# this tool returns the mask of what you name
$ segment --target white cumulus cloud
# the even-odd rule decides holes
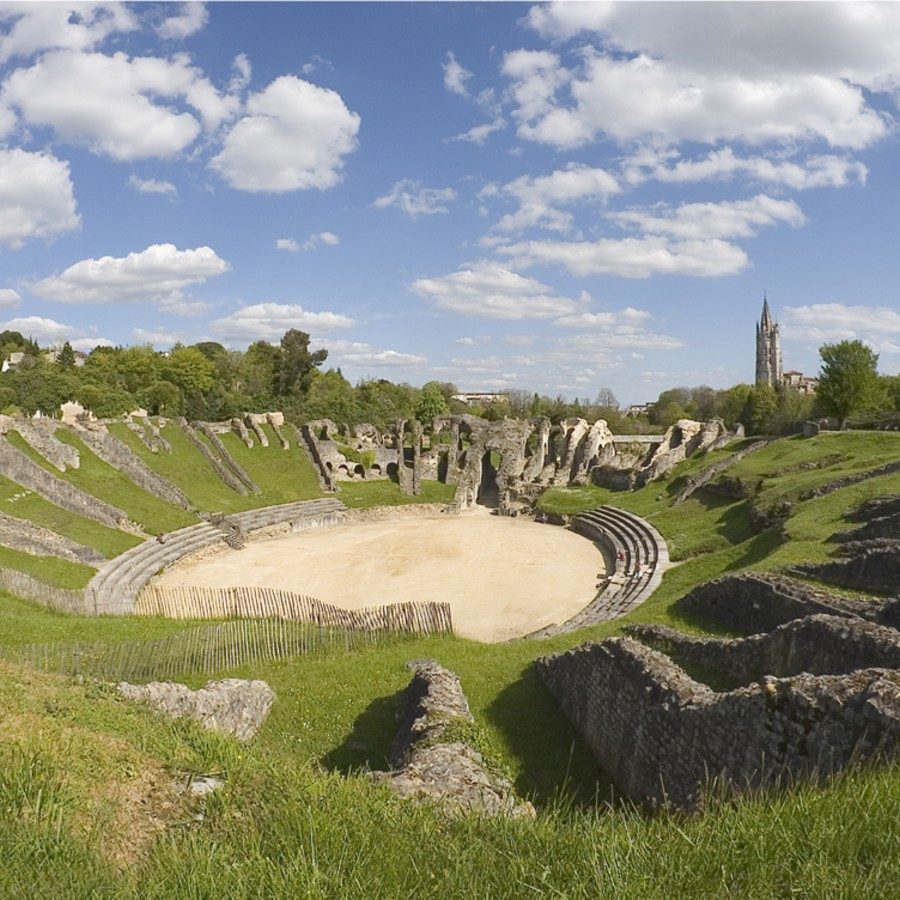
[[[456,191],[451,188],[426,188],[419,182],[409,179],[404,179],[395,183],[388,193],[376,199],[371,205],[377,209],[395,207],[413,220],[421,215],[432,215],[450,212],[447,204],[456,199]]]
[[[0,308],[10,309],[19,307],[21,304],[21,296],[14,290],[9,288],[0,289]]]
[[[432,302],[439,309],[476,317],[512,320],[525,319],[545,319],[575,313],[580,308],[575,301],[554,294],[550,288],[535,279],[518,274],[493,261],[481,260],[461,268],[452,274],[431,278],[419,278],[410,285],[410,289],[419,296]]]
[[[61,50],[44,54],[30,68],[14,70],[3,86],[3,100],[10,106],[16,107],[29,125],[50,127],[65,141],[88,146],[92,151],[125,161],[151,157],[168,158],[180,153],[198,137],[203,127],[212,131],[237,113],[240,101],[236,96],[220,93],[183,53],[169,59],[88,53]],[[189,111],[177,109],[172,102],[179,99],[196,112],[200,121]]]
[[[133,173],[129,178],[128,182],[129,186],[142,193],[166,195],[171,199],[177,198],[177,189],[175,185],[170,182],[164,180],[146,179],[141,178]]]
[[[443,73],[444,85],[446,89],[463,97],[469,97],[469,92],[466,86],[466,82],[473,77],[473,73],[464,68],[456,59],[455,55],[452,51],[448,51],[446,55],[446,59],[443,65]]]
[[[205,3],[192,0],[181,4],[178,14],[165,18],[155,29],[158,35],[165,40],[181,40],[198,32],[207,24],[209,16]]]
[[[543,176],[522,176],[498,188],[492,186],[481,193],[482,198],[499,195],[514,199],[518,204],[517,210],[502,217],[493,229],[502,232],[518,232],[530,227],[539,227],[562,232],[568,231],[572,225],[572,214],[557,208],[582,201],[602,202],[621,190],[617,178],[604,169],[571,162],[564,168]]]
[[[427,357],[417,354],[404,353],[390,349],[385,350],[372,347],[369,343],[330,339],[325,342],[320,341],[314,342],[329,350],[329,362],[344,365],[360,367],[365,366],[375,368],[412,366],[421,365],[427,362]]]
[[[645,148],[632,155],[623,166],[624,179],[633,186],[651,180],[666,183],[679,184],[732,179],[740,175],[757,182],[763,182],[796,190],[824,187],[841,188],[855,183],[865,184],[869,169],[862,163],[844,156],[828,155],[814,155],[800,160],[772,159],[760,156],[740,157],[729,147],[711,152],[701,159],[682,159],[677,151]]]
[[[19,331],[23,336],[32,338],[41,345],[54,345],[63,343],[67,340],[71,343],[74,349],[87,351],[97,346],[112,346],[112,342],[107,339],[91,335],[86,335],[84,330],[46,317],[36,316],[26,316],[12,319],[0,325],[0,330]]]
[[[672,274],[708,277],[736,274],[748,265],[747,254],[740,247],[722,240],[672,241],[663,236],[648,235],[640,238],[610,239],[606,238],[595,241],[529,241],[498,247],[497,252],[509,258],[512,264],[519,267],[538,265],[560,265],[578,277],[609,275],[630,278],[645,278],[658,274]]]
[[[5,29],[0,36],[0,64],[14,57],[26,57],[46,49],[90,50],[112,34],[134,31],[139,28],[138,19],[124,3],[114,2],[89,3],[85,2],[45,2],[37,3],[5,2],[0,5],[0,25]]]
[[[322,190],[333,187],[341,180],[345,157],[357,148],[360,116],[349,110],[338,93],[293,76],[280,76],[262,91],[248,96],[245,115],[237,121],[227,134],[221,151],[210,164],[232,187],[243,191],[277,193],[314,188]]]
[[[335,246],[339,245],[340,239],[338,235],[328,231],[322,231],[322,232],[311,234],[305,241],[301,242],[293,238],[281,238],[277,239],[275,245],[277,249],[293,253],[297,253],[314,249],[320,245]]]
[[[629,209],[609,214],[608,218],[621,225],[634,227],[647,234],[666,235],[681,240],[705,240],[719,238],[749,237],[755,234],[758,228],[784,222],[796,227],[805,224],[805,216],[794,201],[774,199],[762,194],[746,200],[683,204],[673,208],[661,203],[647,209]]]
[[[342,314],[327,311],[311,312],[296,304],[282,304],[270,302],[243,307],[224,317],[214,320],[210,326],[213,333],[221,339],[237,343],[248,343],[258,340],[277,341],[290,329],[296,329],[315,334],[353,326],[355,320]]]
[[[45,152],[28,152],[21,149],[0,149],[0,244],[18,248],[28,239],[54,236],[78,228],[80,223],[68,164]]]
[[[163,310],[179,314],[201,313],[205,307],[192,301],[183,294],[184,288],[202,283],[229,270],[229,264],[218,256],[212,248],[204,246],[193,249],[179,250],[172,244],[158,244],[122,257],[105,256],[98,259],[84,259],[70,266],[61,273],[40,280],[31,285],[31,291],[41,298],[66,303],[81,303],[99,305],[146,302],[159,304]]]
[[[818,303],[796,307],[786,307],[781,316],[781,326],[787,338],[810,343],[833,342],[848,339],[860,339],[866,341],[882,352],[900,352],[896,342],[900,339],[900,312],[896,308],[836,303]]]

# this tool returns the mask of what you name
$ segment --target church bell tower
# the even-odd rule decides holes
[[[773,321],[765,295],[764,296],[761,319],[756,326],[756,384],[767,383],[777,388],[781,383],[783,371],[779,329],[778,324]]]

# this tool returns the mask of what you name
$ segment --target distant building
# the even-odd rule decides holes
[[[783,371],[779,327],[774,321],[771,316],[766,297],[764,297],[761,320],[756,327],[756,384],[769,384],[775,388],[783,383]]]
[[[645,403],[643,404],[634,404],[628,407],[625,414],[630,417],[639,417],[648,415],[654,403]]]
[[[818,379],[812,377],[804,376],[802,372],[792,370],[783,373],[782,378],[782,383],[787,387],[803,394],[814,394],[818,386]]]
[[[60,357],[61,349],[54,349],[48,351],[43,354],[46,360],[50,363],[58,363]],[[79,367],[84,366],[87,358],[87,354],[81,351],[74,351],[74,366]]]
[[[509,399],[505,393],[485,392],[466,392],[452,395],[452,399],[456,400],[467,405],[503,402]]]
[[[5,372],[16,369],[21,364],[24,359],[25,353],[20,351],[16,351],[9,354],[7,358],[3,360],[2,367],[0,367],[0,371]]]

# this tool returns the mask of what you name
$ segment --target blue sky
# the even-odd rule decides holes
[[[900,116],[900,4],[606,4],[0,3],[0,325],[84,349],[101,342],[155,344],[213,339],[238,348],[295,327],[308,331],[350,379],[369,376],[409,381],[450,380],[465,389],[513,388],[587,398],[610,386],[623,403],[652,399],[664,388],[681,384],[724,386],[753,379],[753,328],[764,290],[783,329],[785,367],[814,373],[819,343],[850,337],[866,339],[881,355],[881,370],[895,374],[900,366],[900,180],[897,121]]]

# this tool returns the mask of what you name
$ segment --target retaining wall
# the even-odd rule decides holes
[[[745,573],[714,579],[696,587],[674,605],[677,611],[733,631],[749,633],[767,632],[787,622],[810,615],[819,614],[875,619],[879,608],[869,602],[849,600],[824,591],[817,590],[799,581],[782,576],[754,573]]]
[[[827,615],[813,615],[784,624],[770,632],[737,639],[707,639],[688,636],[668,627],[655,625],[634,625],[627,628],[629,634],[657,649],[677,657],[679,662],[721,672],[743,684],[766,676],[790,676],[805,672],[816,675],[840,674],[871,667],[900,669],[900,631],[868,621]]]
[[[625,637],[583,646],[536,662],[540,675],[616,785],[631,799],[652,807],[669,804],[685,810],[697,807],[709,778],[717,778],[732,791],[772,784],[781,779],[798,779],[833,773],[853,761],[900,748],[900,671],[874,668],[841,675],[798,675],[788,678],[773,678],[720,695],[691,679],[664,654]]]
[[[37,493],[50,502],[64,509],[114,528],[128,525],[128,518],[126,513],[84,492],[47,471],[34,461],[9,443],[4,437],[0,434],[0,474]]]

